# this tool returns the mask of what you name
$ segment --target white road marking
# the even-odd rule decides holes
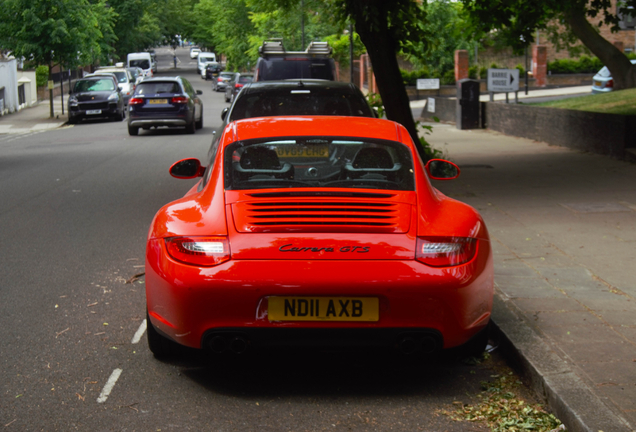
[[[117,381],[122,372],[122,369],[116,368],[112,373],[101,392],[97,400],[97,403],[103,403],[107,400],[109,395]]]
[[[147,324],[146,319],[144,319],[131,341],[132,344],[138,344],[147,328]]]

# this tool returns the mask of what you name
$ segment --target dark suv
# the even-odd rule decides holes
[[[256,65],[254,82],[263,81],[294,79],[321,79],[334,81],[336,76],[335,71],[335,63],[331,55],[332,50],[327,42],[311,42],[305,51],[286,51],[281,40],[274,40],[264,41],[259,50],[260,57]]]
[[[69,123],[76,123],[86,118],[107,117],[116,120],[123,120],[125,117],[125,107],[124,98],[121,93],[116,77],[112,74],[106,74],[104,75],[93,75],[77,80],[69,93],[68,108]]]
[[[198,96],[203,93],[199,90],[195,91],[191,84],[183,77],[164,77],[146,78],[138,85],[129,103],[128,130],[130,135],[138,135],[139,128],[147,129],[160,126],[175,127],[185,127],[186,132],[192,134],[198,129],[203,128],[203,105]]]

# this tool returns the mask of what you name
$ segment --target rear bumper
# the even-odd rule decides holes
[[[129,119],[129,125],[134,127],[157,126],[171,126],[175,127],[180,126],[186,126],[187,124],[186,119]]]
[[[466,343],[488,324],[492,307],[493,287],[492,258],[489,245],[484,245],[475,260],[464,265],[450,268],[430,268],[414,260],[324,261],[286,260],[232,260],[212,268],[200,268],[175,262],[166,255],[163,241],[152,240],[148,243],[146,265],[146,285],[147,305],[152,325],[171,339],[183,345],[195,348],[205,347],[214,335],[225,332],[242,334],[258,345],[320,345],[326,342],[349,346],[365,345],[376,346],[392,346],[409,332],[434,335],[440,348],[452,348]],[[324,321],[278,322],[268,320],[268,297],[275,296],[375,297],[379,298],[379,320],[375,322],[342,322]]]

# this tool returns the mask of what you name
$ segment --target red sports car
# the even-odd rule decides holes
[[[226,126],[205,168],[197,159],[184,159],[169,168],[174,178],[201,178],[185,196],[160,208],[150,227],[147,243],[146,280],[149,347],[156,357],[171,354],[179,344],[189,347],[238,353],[263,346],[282,346],[395,348],[407,353],[429,353],[460,346],[478,351],[484,348],[493,299],[493,263],[488,231],[476,209],[446,196],[432,186],[430,179],[451,179],[460,174],[457,165],[439,159],[423,164],[405,127],[391,121],[358,117],[313,117],[291,116],[238,120]]]

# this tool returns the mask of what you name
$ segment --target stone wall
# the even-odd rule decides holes
[[[618,158],[625,158],[625,148],[636,148],[636,116],[630,116],[543,107],[487,102],[485,106],[484,124],[488,129],[493,130],[509,135],[531,139],[569,148],[603,154]]]

